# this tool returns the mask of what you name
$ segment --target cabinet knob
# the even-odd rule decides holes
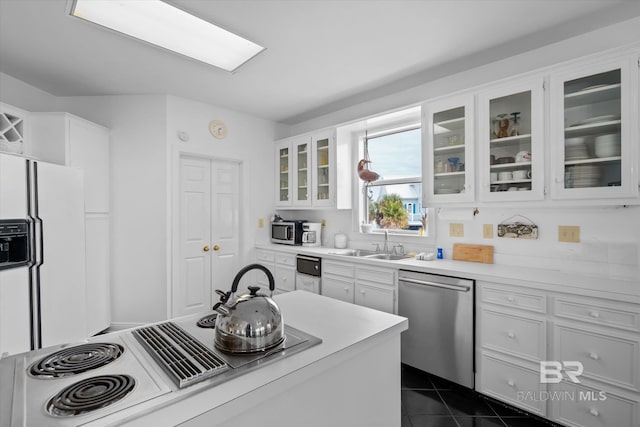
[[[509,302],[513,303],[515,300],[516,299],[512,296],[510,296],[507,298],[508,302]]]
[[[512,339],[516,338],[515,337],[515,333],[513,331],[509,331],[507,334],[508,337]]]
[[[557,183],[561,183],[565,180],[563,178],[557,177],[553,180]]]
[[[599,412],[594,408],[591,408],[589,412],[592,416],[596,417],[599,416]]]
[[[349,289],[350,288],[345,286],[343,290],[348,293]]]
[[[589,357],[593,360],[599,360],[599,358],[598,354],[597,354],[593,352],[591,352],[590,354],[589,352]]]
[[[216,245],[213,246],[213,250],[216,251],[220,250],[220,246],[216,244]]]
[[[591,311],[590,313],[589,311],[589,316],[593,318],[599,318],[600,315],[599,314],[597,311]]]
[[[362,290],[359,292],[363,295],[365,295],[365,291],[363,290]]]
[[[208,245],[206,245],[203,247],[203,251],[205,252],[208,252],[210,249]]]
[[[513,388],[514,386],[515,388],[515,381],[511,379],[510,378],[507,382],[508,386]]]

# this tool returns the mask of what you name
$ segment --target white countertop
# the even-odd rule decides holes
[[[206,381],[157,398],[128,410],[126,414],[120,413],[118,424],[122,422],[122,417],[128,415],[132,417],[127,425],[177,425],[205,412],[218,411],[221,419],[230,416],[238,405],[238,400],[250,393],[268,384],[272,387],[284,386],[289,381],[303,381],[305,377],[317,374],[365,350],[369,346],[400,333],[408,328],[408,322],[405,318],[332,299],[303,291],[296,291],[274,296],[280,308],[285,323],[293,327],[322,339],[322,343],[221,384],[210,387]],[[271,398],[271,395],[266,395],[265,399]],[[142,412],[144,417],[138,417]]]
[[[277,251],[321,256],[338,261],[381,266],[402,269],[508,284],[528,286],[551,291],[579,293],[604,298],[609,298],[632,302],[640,303],[640,277],[633,279],[616,277],[610,272],[604,271],[598,275],[584,275],[574,272],[528,267],[458,261],[449,259],[428,261],[421,261],[411,258],[393,261],[340,255],[338,254],[349,250],[324,247],[310,247],[269,244],[257,244],[256,248]]]

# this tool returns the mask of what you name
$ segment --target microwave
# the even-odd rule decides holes
[[[293,245],[302,245],[303,225],[306,221],[302,220],[296,220],[292,221],[287,221],[271,222],[271,242],[273,243]]]

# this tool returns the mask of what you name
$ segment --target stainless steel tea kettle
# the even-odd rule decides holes
[[[265,267],[258,264],[250,264],[239,271],[233,281],[230,292],[216,291],[221,297],[220,301],[212,308],[219,313],[216,319],[214,345],[220,350],[232,353],[248,353],[268,350],[282,343],[285,339],[283,318],[278,306],[271,297],[275,288],[275,283],[272,273]],[[259,293],[260,287],[256,286],[248,286],[250,293],[239,296],[235,295],[241,278],[244,274],[253,269],[260,269],[266,274],[269,284],[270,296]]]

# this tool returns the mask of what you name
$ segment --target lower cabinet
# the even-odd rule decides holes
[[[322,277],[321,294],[329,297],[351,303],[354,303],[354,292],[355,268],[353,263],[347,263],[331,260],[322,259]]]
[[[476,323],[477,389],[482,393],[564,425],[575,427],[639,427],[640,420],[640,304],[557,292],[544,293],[527,287],[478,281],[476,285],[477,293]]]
[[[355,267],[355,284],[354,301],[356,304],[391,313],[397,313],[396,300],[396,270],[392,269],[373,267],[368,265]]]

